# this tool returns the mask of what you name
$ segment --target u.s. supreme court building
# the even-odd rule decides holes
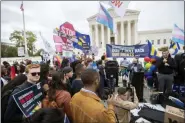
[[[172,29],[166,29],[152,30],[138,31],[138,19],[140,12],[141,11],[127,9],[124,17],[122,18],[116,15],[116,13],[112,10],[114,9],[108,9],[108,10],[110,14],[113,18],[114,22],[114,26],[117,26],[117,33],[115,34],[108,28],[105,26],[97,22],[96,23],[96,18],[98,14],[98,13],[88,18],[87,17],[88,24],[89,22],[90,34],[92,45],[95,45],[105,51],[106,45],[107,44],[129,45],[140,44],[145,44],[147,39],[148,40],[149,40],[156,46],[154,47],[169,46],[171,35],[172,37]]]

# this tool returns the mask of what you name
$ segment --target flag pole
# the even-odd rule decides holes
[[[25,57],[29,57],[27,47],[26,35],[25,26],[25,19],[24,14],[23,1],[22,2],[22,9],[23,23],[23,33],[24,37],[25,49]]]

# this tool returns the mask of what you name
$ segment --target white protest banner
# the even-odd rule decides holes
[[[108,2],[107,1],[103,3],[109,3],[107,4],[114,8],[115,11],[118,16],[123,17],[125,14],[127,8],[130,2],[131,1],[124,1],[116,0],[112,0]]]
[[[45,39],[41,33],[42,32],[39,32],[41,37],[42,38],[45,49],[47,50],[49,54],[55,54],[55,52],[50,43]]]

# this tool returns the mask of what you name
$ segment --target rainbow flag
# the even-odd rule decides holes
[[[180,29],[175,23],[174,26],[172,33],[172,39],[173,41],[178,43],[184,45],[184,32],[185,34],[184,30]]]
[[[58,55],[54,56],[54,57],[58,63],[60,66],[62,62],[62,58]]]
[[[179,43],[172,41],[170,43],[169,49],[174,49],[174,53],[171,55],[176,55],[180,49]]]

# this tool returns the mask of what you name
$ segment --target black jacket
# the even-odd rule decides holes
[[[174,71],[176,67],[176,64],[174,59],[170,57],[168,57],[167,62],[169,65],[170,66],[165,66],[165,63],[163,62],[164,58],[161,58],[157,63],[158,72],[162,74],[172,74]]]
[[[22,123],[23,121],[23,114],[15,102],[13,98],[13,95],[18,92],[29,87],[33,85],[34,84],[32,84],[28,82],[24,82],[24,83],[17,87],[15,89],[11,95],[9,99],[8,104],[6,111],[4,115],[5,123]]]
[[[71,93],[72,91],[72,96],[76,93],[80,91],[82,87],[83,89],[84,86],[82,80],[75,80],[77,79],[73,80],[72,84]]]

